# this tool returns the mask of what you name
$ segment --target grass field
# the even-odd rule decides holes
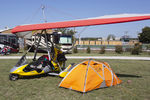
[[[102,60],[109,63],[114,71],[123,82],[122,84],[115,86],[107,88],[100,89],[94,90],[85,94],[70,90],[69,89],[59,88],[58,85],[62,79],[58,77],[51,76],[47,76],[38,78],[24,79],[20,79],[16,81],[9,81],[8,77],[9,75],[9,71],[12,67],[18,61],[16,60],[0,60],[0,100],[150,100],[150,62],[148,61],[144,61],[124,60]],[[81,60],[76,60],[72,59],[67,61],[67,65],[70,63],[77,63],[83,61]]]
[[[119,54],[114,51],[107,51],[103,54],[99,54],[99,51],[94,50],[96,51],[91,51],[91,53],[90,54],[86,53],[86,50],[81,50],[83,51],[79,51],[79,53],[76,53],[70,54],[67,56],[71,55],[69,56],[129,56],[142,57],[150,57],[150,54],[147,52],[143,52],[138,55],[131,55],[131,53],[129,52],[124,52],[121,54]]]
[[[131,53],[129,52],[123,52],[122,54],[118,54],[114,51],[106,51],[105,54],[99,54],[99,53],[98,49],[96,52],[96,50],[92,50],[90,54],[86,53],[86,50],[79,50],[79,52],[78,53],[66,54],[68,56],[127,56],[142,57],[150,57],[150,53],[148,52],[143,52],[138,55],[131,55]],[[25,53],[22,53],[26,51],[21,50],[20,52],[15,54],[16,53],[13,54],[8,55],[10,56],[21,56]],[[26,55],[28,56],[32,56],[35,54],[32,52],[30,52]],[[46,53],[38,53],[38,56],[40,56],[44,54],[48,54]]]

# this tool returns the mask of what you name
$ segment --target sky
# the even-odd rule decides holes
[[[94,17],[102,16],[106,15],[121,14],[127,13],[132,14],[150,14],[150,10],[149,3],[150,5],[150,0],[0,0],[0,30],[5,28],[6,27],[12,28],[18,25],[29,24],[44,23],[44,18],[42,12],[42,5],[46,6],[45,7],[44,11],[47,22],[53,22],[64,21]],[[126,34],[130,36],[131,37],[137,37],[137,35],[145,26],[149,26],[150,28],[150,20],[146,20],[144,21],[133,22],[125,23],[113,24],[103,25],[84,27],[76,28],[77,33],[76,36],[77,38],[80,34],[81,37],[103,37],[108,38],[106,37],[110,34],[114,34],[116,37],[120,37]]]

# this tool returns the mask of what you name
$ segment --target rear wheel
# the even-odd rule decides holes
[[[18,80],[19,76],[16,74],[10,74],[9,77],[9,79],[13,81]]]

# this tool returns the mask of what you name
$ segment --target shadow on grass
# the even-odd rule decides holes
[[[43,74],[42,75],[28,76],[24,76],[19,79],[32,79],[46,77],[55,77],[53,75]],[[135,75],[127,74],[121,74],[117,73],[115,74],[119,77],[125,77],[138,78],[142,78],[142,76]]]
[[[47,74],[41,74],[41,75],[29,76],[23,76],[19,79],[32,79],[45,77],[51,76]]]
[[[127,74],[121,74],[117,73],[115,74],[119,77],[125,77],[138,78],[142,78],[142,76],[135,75]]]

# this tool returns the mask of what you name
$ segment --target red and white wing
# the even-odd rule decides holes
[[[59,22],[47,23],[36,24],[26,25],[16,26],[16,27],[12,29],[12,33],[19,33],[21,32],[23,34],[27,34],[27,32],[31,32],[30,33],[33,31],[47,29],[65,28],[74,27],[80,27],[85,26],[100,25],[109,24],[122,23],[135,21],[146,20],[150,19],[150,14],[122,14],[118,15],[108,15],[99,17],[91,18],[83,19],[68,21]]]

